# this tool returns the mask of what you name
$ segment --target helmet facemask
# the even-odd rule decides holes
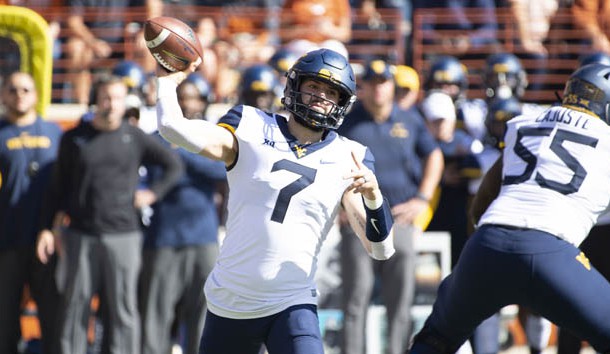
[[[333,129],[337,129],[342,123],[345,115],[349,110],[357,97],[353,95],[349,95],[345,89],[333,81],[318,76],[302,74],[292,70],[287,73],[288,80],[282,101],[287,111],[291,112],[300,123],[314,130]],[[332,86],[340,92],[339,102],[335,103],[325,98],[313,94],[301,92],[300,85],[306,79],[311,79],[323,82]],[[307,95],[313,98],[331,103],[333,108],[327,114],[319,112],[314,109],[308,104],[304,103],[303,97]]]

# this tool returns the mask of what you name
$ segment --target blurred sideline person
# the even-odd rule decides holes
[[[135,62],[128,60],[124,60],[117,63],[110,74],[123,78],[128,88],[128,95],[126,101],[128,114],[138,114],[139,118],[139,109],[144,103],[143,87],[146,81],[146,74],[141,66]],[[129,113],[130,109],[134,111],[134,113]]]
[[[140,270],[143,240],[137,210],[158,200],[173,186],[182,172],[182,165],[172,152],[155,139],[124,120],[128,89],[123,79],[115,76],[102,77],[95,85],[96,109],[92,120],[83,122],[63,135],[50,187],[45,197],[42,224],[37,243],[37,256],[45,264],[56,251],[65,263],[65,282],[60,297],[58,327],[61,353],[86,354],[91,297],[99,290],[100,301],[104,307],[105,325],[104,332],[110,353],[138,353],[140,349],[140,322],[137,305],[137,283]],[[164,167],[164,178],[158,180],[147,189],[137,189],[139,182],[138,168],[144,163],[157,164]],[[60,232],[52,227],[52,222],[58,212],[64,212],[70,220],[69,226]]]
[[[610,352],[610,302],[610,283],[593,267],[585,254],[577,247],[585,238],[597,219],[610,206],[610,188],[604,181],[610,177],[610,166],[599,162],[610,159],[610,132],[608,110],[610,103],[610,67],[597,63],[578,68],[567,81],[561,106],[553,107],[540,116],[518,116],[507,122],[503,154],[487,173],[476,196],[471,211],[478,228],[468,241],[454,271],[441,283],[433,310],[414,340],[410,353],[453,353],[466,339],[480,322],[504,306],[511,304],[523,305],[587,340],[599,352]]]
[[[149,224],[144,230],[144,248],[142,270],[140,277],[139,301],[142,325],[142,354],[166,354],[171,351],[173,339],[182,342],[185,354],[197,354],[206,310],[203,286],[218,256],[218,236],[219,218],[215,199],[216,185],[227,180],[223,163],[190,152],[167,142],[156,133],[156,137],[169,148],[173,148],[184,164],[185,172],[165,197],[152,205],[153,213]],[[210,92],[200,73],[194,71],[177,88],[178,102],[186,118],[194,120],[204,119]],[[147,183],[152,183],[164,175],[159,167],[147,166]],[[178,333],[171,332],[177,327]]]
[[[298,60],[289,71],[283,102],[291,117],[267,113],[251,106],[237,105],[221,118],[217,126],[204,121],[194,121],[183,118],[175,93],[176,85],[185,78],[189,70],[166,75],[160,68],[158,116],[160,132],[166,139],[193,152],[226,163],[229,188],[228,215],[226,234],[218,259],[205,285],[208,309],[200,350],[202,354],[257,354],[264,344],[270,354],[323,354],[323,348],[317,314],[317,294],[315,279],[317,254],[342,205],[345,209],[364,246],[374,259],[388,259],[394,252],[391,235],[393,224],[388,205],[383,197],[372,169],[374,158],[366,147],[341,137],[335,132],[355,99],[356,82],[351,66],[344,56],[327,48],[310,52]],[[194,70],[199,63],[193,63],[190,71]]]
[[[0,119],[0,282],[3,288],[0,294],[0,308],[2,312],[0,323],[0,353],[18,353],[18,345],[22,335],[20,319],[25,285],[29,285],[30,293],[36,302],[39,321],[41,326],[42,344],[45,353],[55,353],[54,341],[56,337],[54,330],[55,310],[57,306],[57,291],[53,277],[54,265],[43,266],[35,257],[35,246],[37,230],[37,221],[40,217],[43,193],[50,180],[52,167],[57,155],[61,133],[60,127],[39,117],[36,111],[38,96],[33,77],[27,72],[16,72],[6,76],[0,88],[0,101],[4,111]]]
[[[432,135],[436,139],[444,158],[444,168],[440,186],[440,198],[433,217],[428,228],[432,231],[449,231],[451,235],[451,248],[452,268],[456,263],[462,249],[468,237],[468,222],[467,209],[469,198],[469,184],[471,180],[481,177],[481,171],[476,157],[483,149],[483,144],[464,131],[456,128],[456,109],[450,96],[439,90],[431,90],[421,103],[421,108],[426,124]]]
[[[404,65],[396,65],[395,68],[394,76],[396,87],[395,98],[400,108],[407,110],[414,106],[418,102],[420,91],[420,85],[419,74],[412,67]]]
[[[367,311],[372,300],[376,280],[380,281],[380,301],[386,308],[388,332],[386,353],[399,354],[404,351],[410,338],[411,324],[411,307],[413,303],[415,288],[415,261],[414,238],[421,236],[432,216],[431,203],[442,174],[443,166],[442,153],[434,139],[429,133],[421,117],[414,108],[407,111],[400,108],[394,101],[395,84],[391,66],[383,60],[371,60],[366,64],[364,74],[360,82],[359,101],[347,116],[344,123],[339,129],[339,133],[369,147],[375,157],[375,169],[381,191],[387,197],[395,221],[394,246],[397,252],[390,260],[379,262],[368,258],[354,235],[354,231],[346,222],[342,223],[341,260],[344,322],[342,336],[342,354],[364,354]]]

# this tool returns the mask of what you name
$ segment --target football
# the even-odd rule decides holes
[[[149,19],[144,23],[144,38],[148,49],[159,64],[170,72],[186,70],[191,63],[202,59],[202,49],[201,44],[197,36],[190,26],[178,19],[171,17],[162,16]]]

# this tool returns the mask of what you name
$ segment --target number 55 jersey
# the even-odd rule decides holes
[[[503,160],[502,185],[499,195],[483,215],[478,225],[498,224],[524,228],[533,228],[553,234],[577,246],[582,242],[597,219],[606,209],[610,202],[610,126],[597,117],[565,107],[552,107],[538,116],[518,116],[507,122]]]

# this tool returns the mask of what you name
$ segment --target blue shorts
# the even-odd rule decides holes
[[[589,263],[580,250],[569,243],[546,232],[485,224],[468,241],[454,270],[440,285],[433,311],[412,348],[412,353],[422,354],[454,351],[469,337],[477,325],[506,305],[513,304],[524,305],[559,326],[567,329],[587,341],[599,352],[610,351],[610,283],[596,270]]]
[[[254,319],[231,319],[218,316],[208,311],[206,315],[206,319],[199,352],[201,354],[259,354],[264,343],[269,354],[323,354],[323,346],[319,326],[317,307],[313,305],[296,305],[271,316]]]

